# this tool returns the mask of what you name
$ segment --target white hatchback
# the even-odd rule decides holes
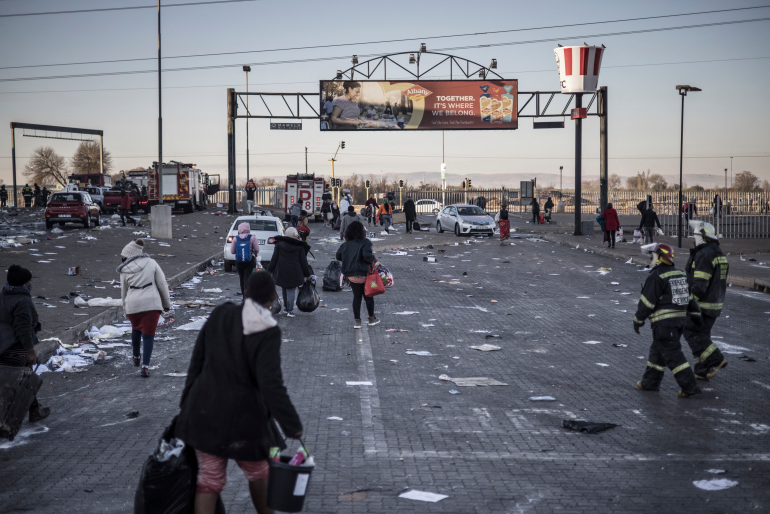
[[[422,199],[416,201],[415,204],[416,213],[425,214],[436,214],[443,209],[443,204],[436,200],[430,199]]]
[[[226,238],[224,248],[224,268],[226,272],[231,271],[236,261],[235,254],[230,251],[231,244],[233,240],[238,234],[238,225],[245,222],[249,223],[251,231],[251,235],[256,238],[260,249],[259,256],[259,260],[264,263],[269,263],[273,255],[275,240],[275,236],[284,236],[284,228],[281,220],[277,217],[266,215],[249,215],[238,217],[234,222]]]

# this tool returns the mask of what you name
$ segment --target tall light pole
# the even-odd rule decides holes
[[[250,178],[249,155],[249,119],[247,116],[246,121],[246,144],[247,178],[247,183]],[[243,66],[243,70],[246,74],[246,105],[247,115],[249,114],[248,103],[249,98],[248,95],[248,74],[251,70],[250,66]]]
[[[732,189],[733,185],[733,158],[731,155],[730,160],[731,158],[730,171],[730,186]]]
[[[677,85],[676,88],[678,90],[681,97],[681,117],[680,140],[680,164],[678,206],[678,210],[677,214],[678,220],[678,247],[682,249],[682,216],[683,196],[682,192],[683,172],[683,141],[684,119],[684,101],[688,91],[697,92],[702,91],[701,89],[693,86],[685,85]]]
[[[727,190],[727,173],[728,169],[726,168],[724,169],[725,175],[725,193]]]
[[[559,187],[560,195],[560,199],[562,195],[562,187],[563,181],[562,183],[563,170],[563,166],[560,166],[560,189]]]
[[[159,204],[163,204],[163,180],[162,137],[162,100],[161,77],[161,0],[158,0],[158,110],[159,114],[158,119],[158,168],[157,187]]]

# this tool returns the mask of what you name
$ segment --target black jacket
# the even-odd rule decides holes
[[[651,209],[649,209],[643,212],[639,228],[640,229],[643,227],[649,228],[653,228],[657,224],[658,228],[662,228],[656,213]]]
[[[336,254],[336,259],[341,262],[341,271],[346,276],[350,276],[359,277],[368,275],[372,263],[374,259],[372,248],[372,243],[369,239],[365,238],[360,240],[353,240],[347,241],[341,245]]]
[[[403,206],[403,211],[405,214],[407,221],[414,221],[416,218],[416,207],[414,201],[411,199],[407,199]]]
[[[180,405],[181,409],[176,426],[176,436],[194,448],[219,457],[247,461],[267,460],[270,446],[282,446],[270,421],[270,416],[278,420],[285,434],[292,435],[302,430],[301,422],[283,383],[281,368],[281,330],[276,326],[247,336],[243,335],[242,306],[227,302],[215,309],[199,334],[193,352]]]
[[[550,199],[548,199],[544,206],[544,209],[547,210],[552,210],[554,206],[554,205],[553,201]]]
[[[690,294],[685,273],[672,266],[661,263],[650,271],[649,275],[642,289],[637,311],[634,317],[634,322],[643,323],[648,317],[652,325],[673,326],[684,327],[688,311],[693,315],[699,315],[700,311],[696,303]]]
[[[4,188],[1,188],[0,191],[0,199],[8,200],[8,190]]]
[[[533,214],[539,214],[540,210],[540,208],[539,204],[536,199],[533,199],[531,205],[532,206],[531,210]]]
[[[284,288],[293,288],[298,287],[304,283],[306,278],[311,276],[312,273],[307,261],[307,254],[311,247],[306,243],[300,240],[284,236],[275,236],[276,242],[272,258],[268,266],[267,271],[273,273],[275,277],[277,285]]]
[[[0,293],[0,354],[4,353],[9,347],[20,344],[26,351],[32,348],[38,343],[36,334],[40,329],[39,319],[31,297],[30,288],[25,286],[11,286],[6,284]]]
[[[685,268],[691,292],[704,314],[713,317],[718,317],[722,310],[726,292],[729,267],[727,260],[720,247],[718,241],[712,241],[691,249],[690,256]]]

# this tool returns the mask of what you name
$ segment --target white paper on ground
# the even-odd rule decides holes
[[[726,479],[712,479],[708,480],[693,481],[693,484],[700,489],[712,491],[722,490],[737,486],[739,482]]]
[[[424,356],[433,356],[432,352],[426,351],[417,351],[409,350],[404,353],[411,355]]]
[[[171,372],[173,373],[168,373],[164,374],[164,376],[177,377],[186,377],[188,373],[184,372]]]
[[[400,494],[399,498],[435,503],[449,497],[446,495],[424,491],[414,490],[410,490]]]
[[[175,327],[176,330],[183,330],[187,331],[198,330],[202,329],[206,322],[207,318],[198,319],[186,324],[181,326]]]
[[[395,315],[410,315],[417,314],[420,312],[412,311],[405,311],[401,312],[397,312],[393,313]]]
[[[714,474],[722,474],[726,472],[725,470],[719,469],[710,469],[706,470],[706,472]]]
[[[586,341],[582,343],[585,344],[601,344],[601,342],[599,341]]]
[[[371,381],[346,381],[346,385],[350,386],[369,385],[369,386],[373,385]]]
[[[599,366],[604,367],[609,367],[609,364],[601,363],[595,363]]]
[[[340,421],[341,421],[344,419],[338,416],[330,416],[332,417],[327,417],[327,420]]]
[[[470,377],[466,378],[451,378],[450,380],[456,384],[456,386],[464,387],[487,386],[507,386],[508,384],[486,377]]]
[[[209,289],[203,289],[202,291],[206,293],[222,293],[222,290],[219,288],[211,288]]]
[[[490,351],[494,351],[499,350],[502,348],[501,347],[489,344],[482,344],[484,345],[476,346],[470,346],[471,349],[487,352]]]

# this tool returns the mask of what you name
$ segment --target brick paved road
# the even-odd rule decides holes
[[[396,287],[375,300],[381,325],[354,332],[348,292],[322,294],[327,308],[279,321],[284,333],[284,374],[319,465],[312,478],[306,511],[327,513],[432,512],[475,513],[573,512],[761,512],[770,510],[770,423],[767,416],[770,379],[766,331],[770,317],[768,296],[732,288],[715,332],[723,348],[731,350],[730,365],[700,398],[677,400],[675,383],[668,373],[660,393],[642,393],[632,386],[643,372],[650,339],[649,325],[640,337],[632,331],[631,320],[644,273],[633,266],[550,243],[514,240],[515,247],[485,242],[446,248],[436,264],[424,263],[419,250],[407,256],[379,255],[395,274]],[[175,411],[184,379],[162,376],[165,371],[186,370],[194,334],[164,328],[158,334],[178,336],[175,341],[156,343],[153,377],[141,380],[125,355],[77,375],[47,374],[42,395],[55,412],[44,424],[48,431],[20,439],[27,443],[0,450],[0,512],[130,512],[140,466]],[[232,465],[224,498],[229,512],[251,512],[245,481]],[[585,435],[561,429],[561,420],[569,418],[618,423],[622,426],[597,435]],[[442,373],[454,377],[491,377],[509,386],[464,388],[437,379]],[[396,498],[407,487],[450,495],[447,500],[431,504]],[[714,478],[737,480],[737,487],[709,493],[695,488],[693,481]],[[231,275],[205,278],[205,287],[220,287],[231,297],[237,280]],[[319,275],[329,259],[330,244],[314,248]],[[488,342],[504,348],[487,354],[467,347]],[[558,401],[536,404],[527,397],[552,394]],[[176,325],[201,312],[180,310]],[[405,355],[407,349],[431,351],[434,357]],[[373,386],[345,386],[347,380],[371,380]],[[123,415],[137,409],[140,418],[127,422]],[[488,339],[476,330],[488,330],[502,338]],[[738,361],[738,354],[751,355],[757,362]],[[613,267],[607,276],[597,273],[599,266]],[[727,470],[724,475],[706,473],[711,468]],[[420,314],[393,315],[410,309]],[[409,332],[386,332],[395,327]]]

